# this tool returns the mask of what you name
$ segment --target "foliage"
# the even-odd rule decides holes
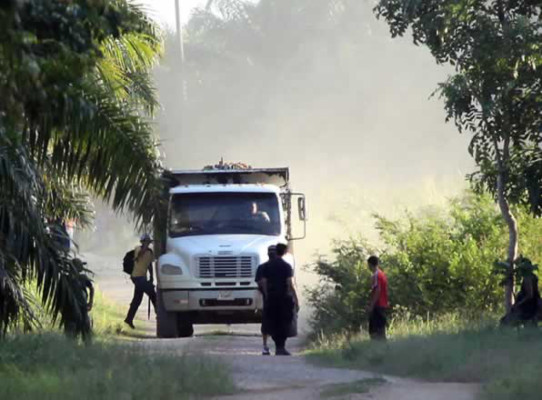
[[[83,346],[55,334],[41,335],[33,335],[9,336],[0,346],[0,391],[2,399],[9,400],[51,400],[60,398],[69,400],[104,399],[146,399],[153,397],[164,399],[189,399],[212,395],[232,393],[233,389],[231,377],[226,367],[196,355],[179,355],[152,353],[139,346],[104,342]]]
[[[348,241],[336,241],[332,249],[334,260],[330,261],[323,257],[319,257],[311,266],[312,270],[319,275],[321,281],[320,285],[307,291],[307,300],[313,309],[313,312],[310,323],[315,334],[323,333],[327,334],[341,332],[358,332],[363,321],[367,319],[366,308],[368,303],[371,284],[371,275],[366,264],[368,253],[366,249],[366,243],[362,240],[352,239]]]
[[[479,397],[487,399],[511,400],[517,398],[533,400],[539,398],[541,362],[535,355],[542,350],[542,336],[539,330],[526,329],[518,331],[510,329],[496,329],[483,323],[472,323],[467,327],[463,326],[450,332],[440,330],[405,336],[391,340],[386,343],[376,343],[365,338],[356,338],[338,345],[314,350],[309,353],[309,359],[315,362],[332,366],[368,370],[391,375],[412,377],[435,381],[484,383]]]
[[[166,37],[166,57],[156,75],[159,86],[164,88],[160,96],[165,108],[179,109],[179,93],[186,89],[182,114],[167,115],[167,126],[176,129],[180,124],[197,140],[200,132],[235,132],[237,136],[251,138],[255,131],[261,134],[267,128],[262,121],[269,119],[271,127],[276,120],[275,114],[288,104],[287,110],[297,109],[296,116],[303,110],[306,115],[303,126],[310,125],[309,131],[322,127],[307,106],[314,103],[331,102],[334,110],[342,108],[342,103],[347,102],[347,107],[358,111],[360,91],[367,90],[363,81],[352,82],[352,77],[345,69],[346,62],[358,70],[357,59],[352,61],[366,46],[352,40],[353,32],[365,32],[367,26],[359,27],[359,17],[370,12],[367,4],[356,0],[216,0],[207,8],[194,11],[184,31],[185,64],[180,65],[178,37],[172,34]],[[369,21],[367,25],[376,25],[376,21]],[[228,100],[233,98],[237,99],[233,105]],[[330,118],[337,119],[337,110]],[[180,69],[183,76],[181,84]]]
[[[417,215],[409,213],[399,220],[392,220],[376,215],[376,226],[380,236],[381,261],[388,278],[390,301],[397,317],[421,318],[425,320],[460,311],[463,317],[477,316],[499,310],[499,300],[502,295],[502,289],[499,285],[500,278],[494,271],[494,261],[503,258],[503,245],[506,241],[506,230],[490,197],[468,193],[463,197],[451,200],[447,209],[428,209]],[[377,246],[371,246],[365,240],[351,240],[335,242],[332,261],[320,257],[312,266],[321,279],[321,284],[309,291],[309,302],[314,308],[312,327],[316,334],[323,333],[357,332],[366,318],[365,309],[367,305],[370,281],[370,275],[365,261]],[[534,251],[533,257],[542,257],[541,250],[538,246],[542,221],[531,216],[526,209],[518,208],[516,212],[528,229],[522,240],[522,245]]]
[[[514,1],[428,0],[380,0],[375,8],[376,13],[388,23],[392,36],[402,36],[407,32],[412,32],[414,44],[427,46],[439,64],[447,63],[455,66],[455,72],[438,90],[444,99],[448,120],[453,119],[459,130],[472,133],[469,150],[479,169],[469,177],[478,191],[488,190],[498,201],[502,215],[508,226],[509,240],[506,261],[508,269],[505,279],[505,304],[507,311],[512,307],[513,271],[518,255],[518,225],[509,204],[526,205],[534,215],[542,215],[542,146],[541,114],[542,98],[542,55],[540,49],[542,37],[542,8],[539,2]]]
[[[540,50],[542,36],[541,5],[537,2],[514,1],[510,2],[499,0],[488,2],[483,1],[381,0],[376,8],[376,13],[388,23],[392,36],[401,36],[411,31],[415,44],[427,46],[438,63],[448,63],[454,66],[457,72],[438,88],[444,99],[449,118],[453,118],[460,130],[471,132],[473,136],[469,150],[480,169],[473,177],[489,191],[495,194],[497,173],[504,172],[506,180],[505,191],[508,199],[513,203],[526,203],[536,215],[542,213],[542,197],[540,189],[542,167],[539,144],[542,140],[540,108],[542,104],[542,56]]]
[[[84,324],[86,310],[79,280],[79,271],[70,254],[60,244],[51,222],[75,218],[83,225],[90,223],[92,215],[89,198],[89,192],[109,202],[115,210],[128,209],[144,224],[151,221],[153,210],[153,198],[158,192],[160,166],[151,127],[145,118],[157,107],[149,72],[160,51],[160,38],[154,25],[139,8],[123,0],[53,2],[42,0],[4,1],[0,7],[0,155],[0,310],[0,332],[5,333],[7,329],[21,321],[27,329],[33,325],[32,305],[22,289],[28,280],[35,280],[40,290],[41,300],[62,326],[68,318],[77,320],[78,330],[87,336],[90,328]]]

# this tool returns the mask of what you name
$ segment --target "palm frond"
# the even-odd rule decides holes
[[[45,193],[45,186],[35,166],[23,147],[15,145],[4,136],[0,136],[0,185],[2,189],[0,197],[0,284],[2,289],[0,299],[0,332],[5,332],[22,317],[25,328],[30,328],[35,320],[31,305],[24,295],[23,287],[25,282],[31,279],[36,279],[43,301],[52,313],[53,318],[63,325],[72,318],[80,318],[86,312],[83,306],[84,293],[79,286],[73,284],[79,278],[79,273],[71,258],[49,232],[43,217],[44,213],[40,206]],[[88,329],[80,331],[88,335]]]
[[[52,219],[75,218],[84,223],[90,222],[87,190],[111,202],[114,208],[132,210],[142,224],[152,219],[160,165],[151,125],[141,116],[153,112],[157,105],[155,91],[149,76],[160,49],[161,38],[155,23],[150,20],[139,6],[125,0],[110,0],[105,8],[102,3],[75,0],[68,5],[44,0],[32,0],[23,2],[14,2],[10,8],[0,8],[0,182],[0,332],[4,332],[22,317],[27,327],[32,325],[32,301],[25,295],[24,284],[36,281],[42,303],[51,312],[54,322],[88,336],[90,328],[86,317],[85,294],[77,261],[66,251],[46,221]]]
[[[92,226],[94,219],[94,207],[89,192],[80,184],[75,181],[54,173],[45,173],[45,192],[43,208],[44,212],[50,219],[63,221],[70,220],[75,220],[80,227],[84,228]]]
[[[89,84],[85,92],[77,91],[64,93],[64,102],[59,106],[62,110],[62,119],[57,121],[58,127],[54,130],[44,124],[43,131],[49,130],[53,134],[47,135],[35,135],[36,142],[30,142],[30,146],[39,149],[45,146],[52,150],[48,159],[55,174],[69,177],[107,201],[117,210],[125,209],[135,213],[137,220],[151,222],[153,209],[148,207],[153,201],[158,185],[157,179],[160,173],[161,167],[151,125],[142,119],[135,107],[131,111],[127,106],[120,104],[103,88]],[[41,136],[47,136],[48,142],[41,141]]]
[[[152,115],[158,105],[156,90],[150,78],[150,71],[155,65],[162,52],[162,42],[158,38],[142,34],[128,33],[117,38],[108,37],[101,44],[102,57],[99,61],[96,68],[98,82],[106,86],[111,93],[115,95],[119,101],[141,106],[145,111]]]

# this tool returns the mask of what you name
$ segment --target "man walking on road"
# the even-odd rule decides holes
[[[263,280],[263,272],[269,263],[276,258],[276,245],[270,245],[267,252],[269,260],[258,267],[256,274],[255,280],[258,284],[258,288],[262,294],[263,300],[263,311],[261,329],[263,345],[262,355],[270,355],[270,351],[267,344],[269,333],[269,323],[266,312],[266,299],[264,294],[263,285],[262,278]]]
[[[369,332],[371,339],[382,340],[386,340],[386,327],[387,323],[386,316],[386,311],[389,306],[388,299],[388,282],[385,273],[381,270],[379,258],[373,255],[368,258],[368,267],[373,273],[373,279],[370,299],[370,303],[368,308],[369,316]]]
[[[268,319],[269,329],[276,348],[275,355],[291,355],[286,349],[285,345],[294,314],[294,308],[299,309],[297,294],[293,282],[293,270],[291,266],[281,258],[287,253],[287,245],[280,243],[276,247],[276,258],[268,262],[262,273],[263,279],[261,280],[266,303],[264,310],[265,314],[264,319]]]
[[[140,241],[141,245],[136,247],[134,251],[134,267],[131,275],[131,279],[134,285],[134,291],[133,298],[130,305],[126,319],[123,321],[134,330],[133,320],[138,309],[142,301],[144,294],[147,294],[156,311],[156,294],[153,283],[153,279],[152,264],[154,260],[154,254],[152,250],[149,246],[152,241],[148,234],[143,234]],[[147,279],[147,271],[149,271],[150,276],[150,280]]]

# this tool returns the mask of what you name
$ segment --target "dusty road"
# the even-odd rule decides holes
[[[289,340],[288,348],[295,353],[290,357],[261,356],[261,339],[254,336],[240,336],[234,331],[233,335],[215,336],[205,334],[188,339],[157,340],[151,339],[140,341],[141,345],[150,349],[171,352],[190,352],[208,354],[231,366],[234,380],[240,391],[239,394],[216,398],[216,400],[247,400],[251,399],[266,400],[307,400],[327,398],[335,399],[412,400],[474,400],[477,389],[476,385],[428,383],[377,375],[372,373],[354,370],[321,367],[309,364],[301,354],[300,339]],[[375,378],[384,379],[383,383],[371,386],[368,393],[349,393],[348,387],[353,385],[344,385],[346,392],[332,397],[333,389],[339,384],[350,384]]]
[[[333,399],[412,400],[474,400],[477,388],[475,385],[428,383],[377,375],[362,371],[320,367],[308,363],[302,355],[301,339],[288,340],[288,349],[294,353],[292,357],[261,356],[261,339],[257,336],[259,329],[258,325],[224,326],[196,326],[195,337],[187,339],[154,339],[154,320],[146,321],[146,306],[139,309],[137,325],[145,327],[148,336],[137,344],[157,352],[180,353],[186,352],[206,354],[219,359],[230,367],[236,384],[239,389],[239,394],[218,398],[214,400],[303,400],[329,398]],[[133,291],[131,282],[122,274],[118,260],[94,255],[86,254],[85,258],[96,275],[96,281],[107,297],[126,306],[129,302]],[[355,384],[373,378],[379,378],[385,380],[380,385],[368,385],[369,393],[351,393],[350,387]],[[345,384],[342,391],[336,395],[333,389],[339,384]],[[218,330],[228,335],[215,335],[211,333]]]

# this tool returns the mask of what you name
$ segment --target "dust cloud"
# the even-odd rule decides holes
[[[155,73],[162,110],[156,122],[166,167],[178,169],[197,169],[220,160],[245,162],[255,167],[290,167],[293,188],[308,195],[308,238],[295,244],[298,265],[310,263],[315,253],[328,253],[331,240],[359,233],[371,238],[375,235],[371,214],[375,212],[394,217],[404,210],[441,203],[465,187],[464,175],[472,170],[472,163],[467,153],[467,138],[458,134],[452,123],[446,124],[442,101],[429,97],[450,71],[436,65],[428,50],[413,45],[409,39],[391,39],[386,25],[376,19],[372,11],[373,3],[367,1],[281,0],[246,3],[222,0],[210,12],[196,11],[185,28],[185,63],[181,66],[177,38],[171,31],[166,38],[166,54]],[[303,286],[315,283],[317,278],[300,269],[297,282]]]
[[[357,1],[290,1],[262,1],[233,17],[223,8],[215,7],[213,18],[202,12],[194,14],[185,31],[185,99],[179,83],[172,84],[180,72],[178,45],[173,33],[169,35],[165,58],[156,75],[163,108],[158,124],[166,165],[173,168],[198,168],[223,158],[228,161],[241,161],[256,167],[290,166],[293,188],[307,195],[310,221],[306,240],[296,243],[296,255],[301,264],[308,263],[315,252],[327,253],[331,240],[357,233],[374,237],[372,212],[393,216],[405,209],[440,203],[465,187],[464,176],[473,168],[467,152],[467,138],[458,134],[452,123],[446,124],[442,101],[430,96],[449,71],[436,65],[427,49],[415,47],[408,39],[391,39],[386,25],[375,18],[371,2]],[[287,3],[296,3],[306,8],[297,14]],[[313,283],[315,277],[301,276],[300,282]],[[343,5],[326,9],[324,3]]]

